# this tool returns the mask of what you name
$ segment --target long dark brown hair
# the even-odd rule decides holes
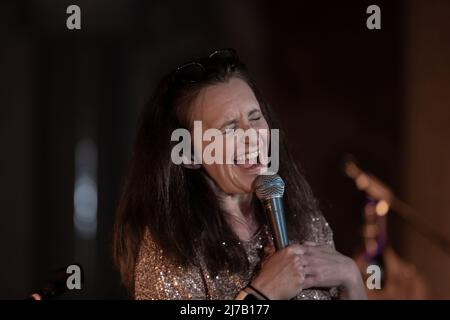
[[[209,272],[214,275],[225,267],[236,273],[247,267],[247,259],[242,247],[236,244],[240,241],[227,222],[226,214],[220,206],[216,195],[205,178],[204,169],[194,170],[175,164],[171,161],[171,149],[177,142],[171,142],[171,133],[178,128],[187,128],[186,110],[200,90],[210,85],[226,82],[235,77],[242,79],[252,88],[270,128],[280,128],[280,161],[279,174],[285,180],[286,188],[284,199],[287,229],[290,239],[303,239],[309,215],[318,209],[309,185],[299,171],[287,149],[283,133],[270,107],[257,89],[244,64],[240,62],[232,66],[226,66],[207,76],[203,81],[181,85],[174,85],[172,73],[163,78],[150,101],[145,105],[140,118],[129,171],[126,177],[118,206],[113,241],[113,256],[124,284],[132,296],[134,289],[134,270],[139,249],[144,233],[148,230],[157,244],[164,252],[166,256],[181,265],[195,265],[196,254],[201,253],[205,260]],[[256,218],[260,224],[267,224],[260,205],[254,198]],[[237,245],[223,246],[223,241]]]

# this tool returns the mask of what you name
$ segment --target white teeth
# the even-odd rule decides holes
[[[247,159],[250,159],[248,160],[254,159],[258,157],[258,152],[255,152],[248,154]]]
[[[246,160],[251,160],[257,158],[259,153],[260,152],[256,151],[251,153],[242,155],[236,158],[236,161],[240,162],[244,162]]]

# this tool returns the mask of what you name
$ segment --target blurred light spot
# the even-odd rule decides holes
[[[381,200],[377,203],[376,208],[376,212],[378,216],[383,216],[387,214],[389,210],[389,205],[385,200]]]
[[[97,173],[97,149],[92,140],[88,139],[78,141],[75,152],[75,175],[74,198],[74,224],[76,235],[82,238],[87,239],[95,238],[97,229],[97,183],[96,179]]]

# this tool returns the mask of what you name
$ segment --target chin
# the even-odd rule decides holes
[[[253,183],[256,178],[261,172],[262,167],[258,166],[250,168],[244,168],[238,165],[228,165],[224,170],[213,178],[215,181],[217,186],[219,186],[221,190],[227,194],[248,194],[253,192]],[[213,177],[215,175],[210,175]]]
[[[235,191],[234,193],[248,194],[253,192],[253,183],[256,178],[260,173],[260,171],[256,169],[250,172],[249,170],[243,170],[240,168],[236,166],[235,171],[236,182],[235,180],[233,184]]]

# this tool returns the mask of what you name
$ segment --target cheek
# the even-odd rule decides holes
[[[260,151],[264,152],[266,157],[268,155],[268,151],[270,144],[270,130],[268,125],[266,121],[264,120],[263,124],[262,122],[258,127],[255,127],[256,130],[260,130],[258,136],[258,146],[260,149]]]
[[[235,137],[231,134],[224,136],[224,150],[226,158],[226,159],[230,165],[234,160],[235,154],[236,153],[237,143]]]
[[[231,142],[232,139],[229,139],[227,135],[219,135],[212,140],[214,141],[203,142],[202,157],[205,165],[213,167],[216,165],[229,164],[233,164],[234,154]]]

